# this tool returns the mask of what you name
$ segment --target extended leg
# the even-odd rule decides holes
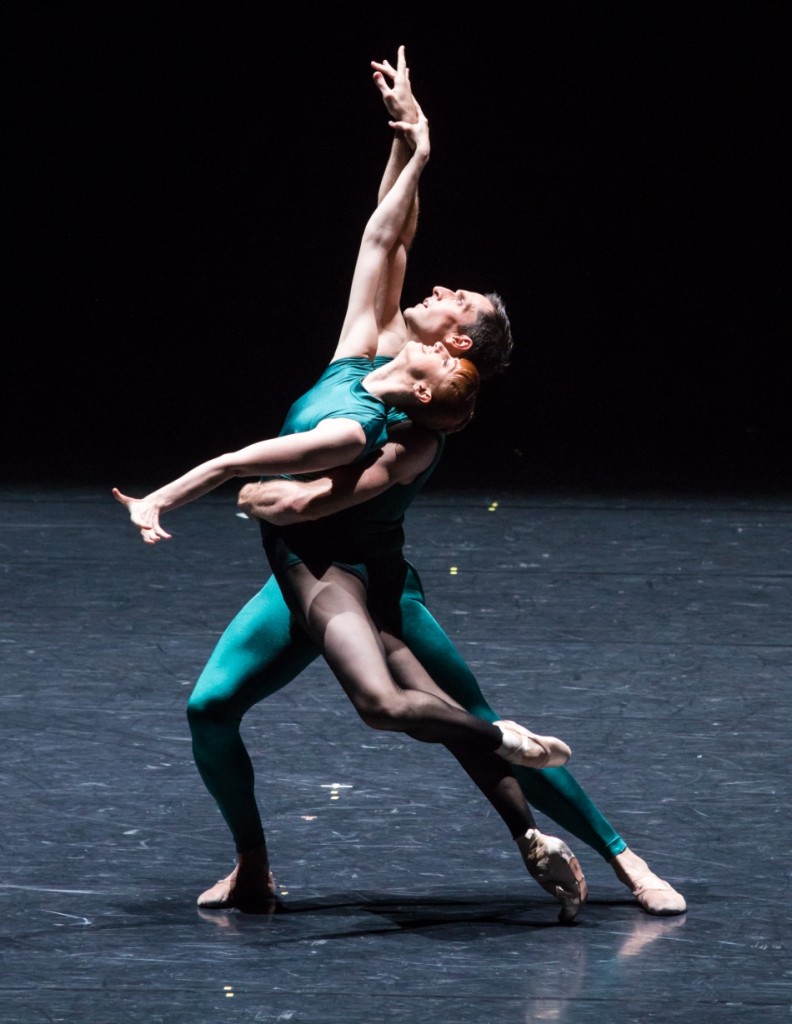
[[[538,737],[512,722],[497,726],[468,713],[440,696],[420,689],[405,689],[396,685],[386,663],[378,630],[368,612],[366,587],[358,576],[334,566],[327,567],[319,578],[303,563],[288,568],[286,577],[290,591],[305,622],[306,630],[320,645],[325,659],[363,720],[373,728],[405,732],[424,742],[452,744],[483,752],[495,752],[508,760],[519,757],[523,763],[545,763],[555,756],[563,763],[569,755],[568,747],[553,737]]]
[[[492,754],[483,754],[448,743],[448,748],[505,822],[529,872],[540,885],[561,903],[560,922],[569,923],[575,919],[587,897],[587,889],[583,872],[577,859],[563,840],[539,832],[530,809],[512,771],[502,759]],[[405,688],[418,688],[448,699],[402,641],[383,630],[381,635],[388,659],[388,665],[396,681]]]
[[[503,820],[513,838],[524,835],[527,830],[536,826],[533,816],[508,763],[495,754],[470,749],[453,742],[445,744],[472,780],[487,798]],[[449,701],[447,697],[435,683],[415,656],[402,641],[383,631],[381,637],[386,654],[388,667],[396,683],[405,690],[419,690]]]
[[[515,767],[513,771],[530,805],[591,847],[611,865],[620,881],[627,885],[647,912],[664,914],[681,913],[685,908],[684,897],[651,872],[644,861],[636,856],[568,770],[564,767],[535,769]],[[399,609],[394,613],[402,638],[419,659],[437,684],[468,711],[489,721],[494,721],[499,717],[486,701],[474,675],[456,648],[426,607],[423,589],[417,572],[406,562]]]

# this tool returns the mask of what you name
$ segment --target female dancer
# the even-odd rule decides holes
[[[432,346],[410,340],[395,358],[373,365],[379,331],[375,308],[380,277],[415,194],[418,178],[429,157],[428,123],[421,113],[415,123],[391,122],[412,144],[412,154],[386,198],[378,205],[364,232],[353,277],[348,308],[335,356],[319,383],[292,406],[280,436],[206,462],[140,500],[114,490],[114,495],[126,508],[147,544],[170,537],[160,524],[161,515],[201,496],[232,477],[284,473],[310,473],[364,457],[387,441],[389,406],[397,407],[413,420],[448,432],[462,428],[472,415],[479,379],[474,366],[449,352],[440,342]],[[459,757],[516,831],[524,835],[534,822],[505,762],[541,767],[565,763],[571,753],[567,745],[554,737],[539,736],[511,721],[488,722],[467,713],[435,687],[414,658],[402,651],[397,682],[389,671],[379,630],[367,611],[365,587],[358,573],[347,566],[330,565],[318,578],[303,561],[273,549],[273,572],[287,574],[292,606],[364,720],[374,728],[402,731],[421,741],[446,744]]]

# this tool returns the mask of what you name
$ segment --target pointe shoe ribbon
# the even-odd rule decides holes
[[[497,753],[510,763],[526,767],[537,768],[557,767],[565,764],[571,756],[571,748],[557,737],[538,735],[510,720],[500,720],[493,723],[502,732],[503,742]]]
[[[587,898],[587,884],[579,862],[567,844],[559,838],[545,835],[536,829],[530,829],[525,835],[515,839],[529,873],[543,888],[561,903],[558,921],[569,924],[575,919]]]
[[[644,911],[650,914],[661,916],[681,914],[686,911],[686,902],[682,894],[677,891],[667,882],[656,875],[651,871],[639,877],[630,887],[632,893]]]

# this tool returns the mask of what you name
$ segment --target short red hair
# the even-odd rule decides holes
[[[417,402],[407,410],[411,420],[417,424],[445,434],[455,433],[464,428],[473,418],[480,381],[480,375],[474,364],[469,360],[461,358],[457,368],[445,381],[433,388],[431,399],[425,403]]]

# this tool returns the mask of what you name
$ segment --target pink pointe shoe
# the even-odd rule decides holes
[[[679,915],[686,912],[686,902],[682,894],[677,891],[666,881],[650,871],[638,878],[630,887],[633,895],[639,904],[646,913],[659,916]]]
[[[610,862],[619,880],[628,887],[643,910],[649,914],[659,916],[670,916],[685,913],[687,908],[685,898],[667,882],[652,872],[645,860],[627,848],[613,858]]]
[[[227,909],[236,907],[243,912],[265,914],[273,913],[277,907],[277,894],[272,872],[267,873],[265,884],[251,887],[243,887],[237,884],[238,865],[230,874],[217,882],[198,897],[197,904],[200,909]]]
[[[569,847],[564,841],[556,837],[544,835],[536,829],[530,829],[525,835],[515,839],[528,871],[540,886],[562,903],[558,918],[561,923],[570,923],[576,918],[587,898],[587,886],[581,866]]]
[[[492,723],[501,730],[503,738],[502,746],[496,752],[509,763],[532,768],[562,767],[571,758],[571,748],[557,737],[536,735],[513,721],[500,720]]]

